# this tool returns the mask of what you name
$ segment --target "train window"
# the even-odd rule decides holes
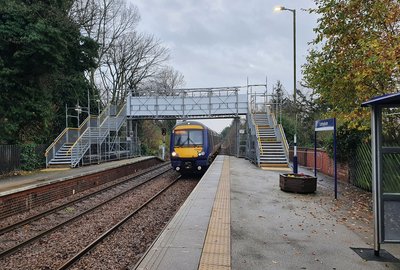
[[[175,141],[174,145],[177,146],[193,146],[202,145],[203,143],[203,134],[201,130],[178,130],[180,131],[175,131]]]

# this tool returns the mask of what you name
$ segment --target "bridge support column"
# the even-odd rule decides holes
[[[241,118],[238,117],[234,118],[234,119],[236,135],[236,143],[235,141],[236,149],[236,157],[239,158],[240,154],[240,135],[239,131],[240,127],[240,119]]]

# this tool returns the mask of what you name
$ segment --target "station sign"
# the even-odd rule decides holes
[[[335,124],[335,120],[334,118],[330,118],[330,119],[319,120],[315,121],[315,131],[330,131],[334,130]]]
[[[333,131],[333,148],[334,154],[333,152],[334,164],[334,185],[335,199],[337,199],[337,184],[338,186],[337,179],[337,169],[336,148],[337,150],[336,141],[336,118],[329,118],[331,119],[327,119],[319,120],[315,121],[314,144],[314,174],[316,178],[317,176],[317,132],[324,131]]]

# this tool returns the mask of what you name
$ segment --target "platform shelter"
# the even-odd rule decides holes
[[[373,188],[374,233],[374,252],[377,257],[379,255],[381,243],[400,243],[400,143],[398,139],[400,135],[400,131],[392,128],[400,125],[400,92],[376,97],[363,103],[362,106],[370,106],[372,111],[371,122],[372,152]],[[392,126],[389,133],[386,127],[390,125]]]

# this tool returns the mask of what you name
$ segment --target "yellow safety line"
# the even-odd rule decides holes
[[[230,248],[231,244],[230,231],[230,177],[229,170],[230,166],[229,157],[225,157],[224,160],[223,167],[212,212],[202,253],[198,270],[218,270],[216,269],[225,270],[231,270],[231,252]]]
[[[48,168],[40,170],[42,172],[48,172],[59,171],[63,171],[71,169],[69,167],[67,168]]]
[[[263,170],[272,171],[281,171],[285,172],[288,171],[292,171],[292,169],[288,167],[287,166],[286,164],[284,168],[283,166],[281,167],[276,167],[270,166],[272,167],[266,166],[261,166],[262,171]]]

